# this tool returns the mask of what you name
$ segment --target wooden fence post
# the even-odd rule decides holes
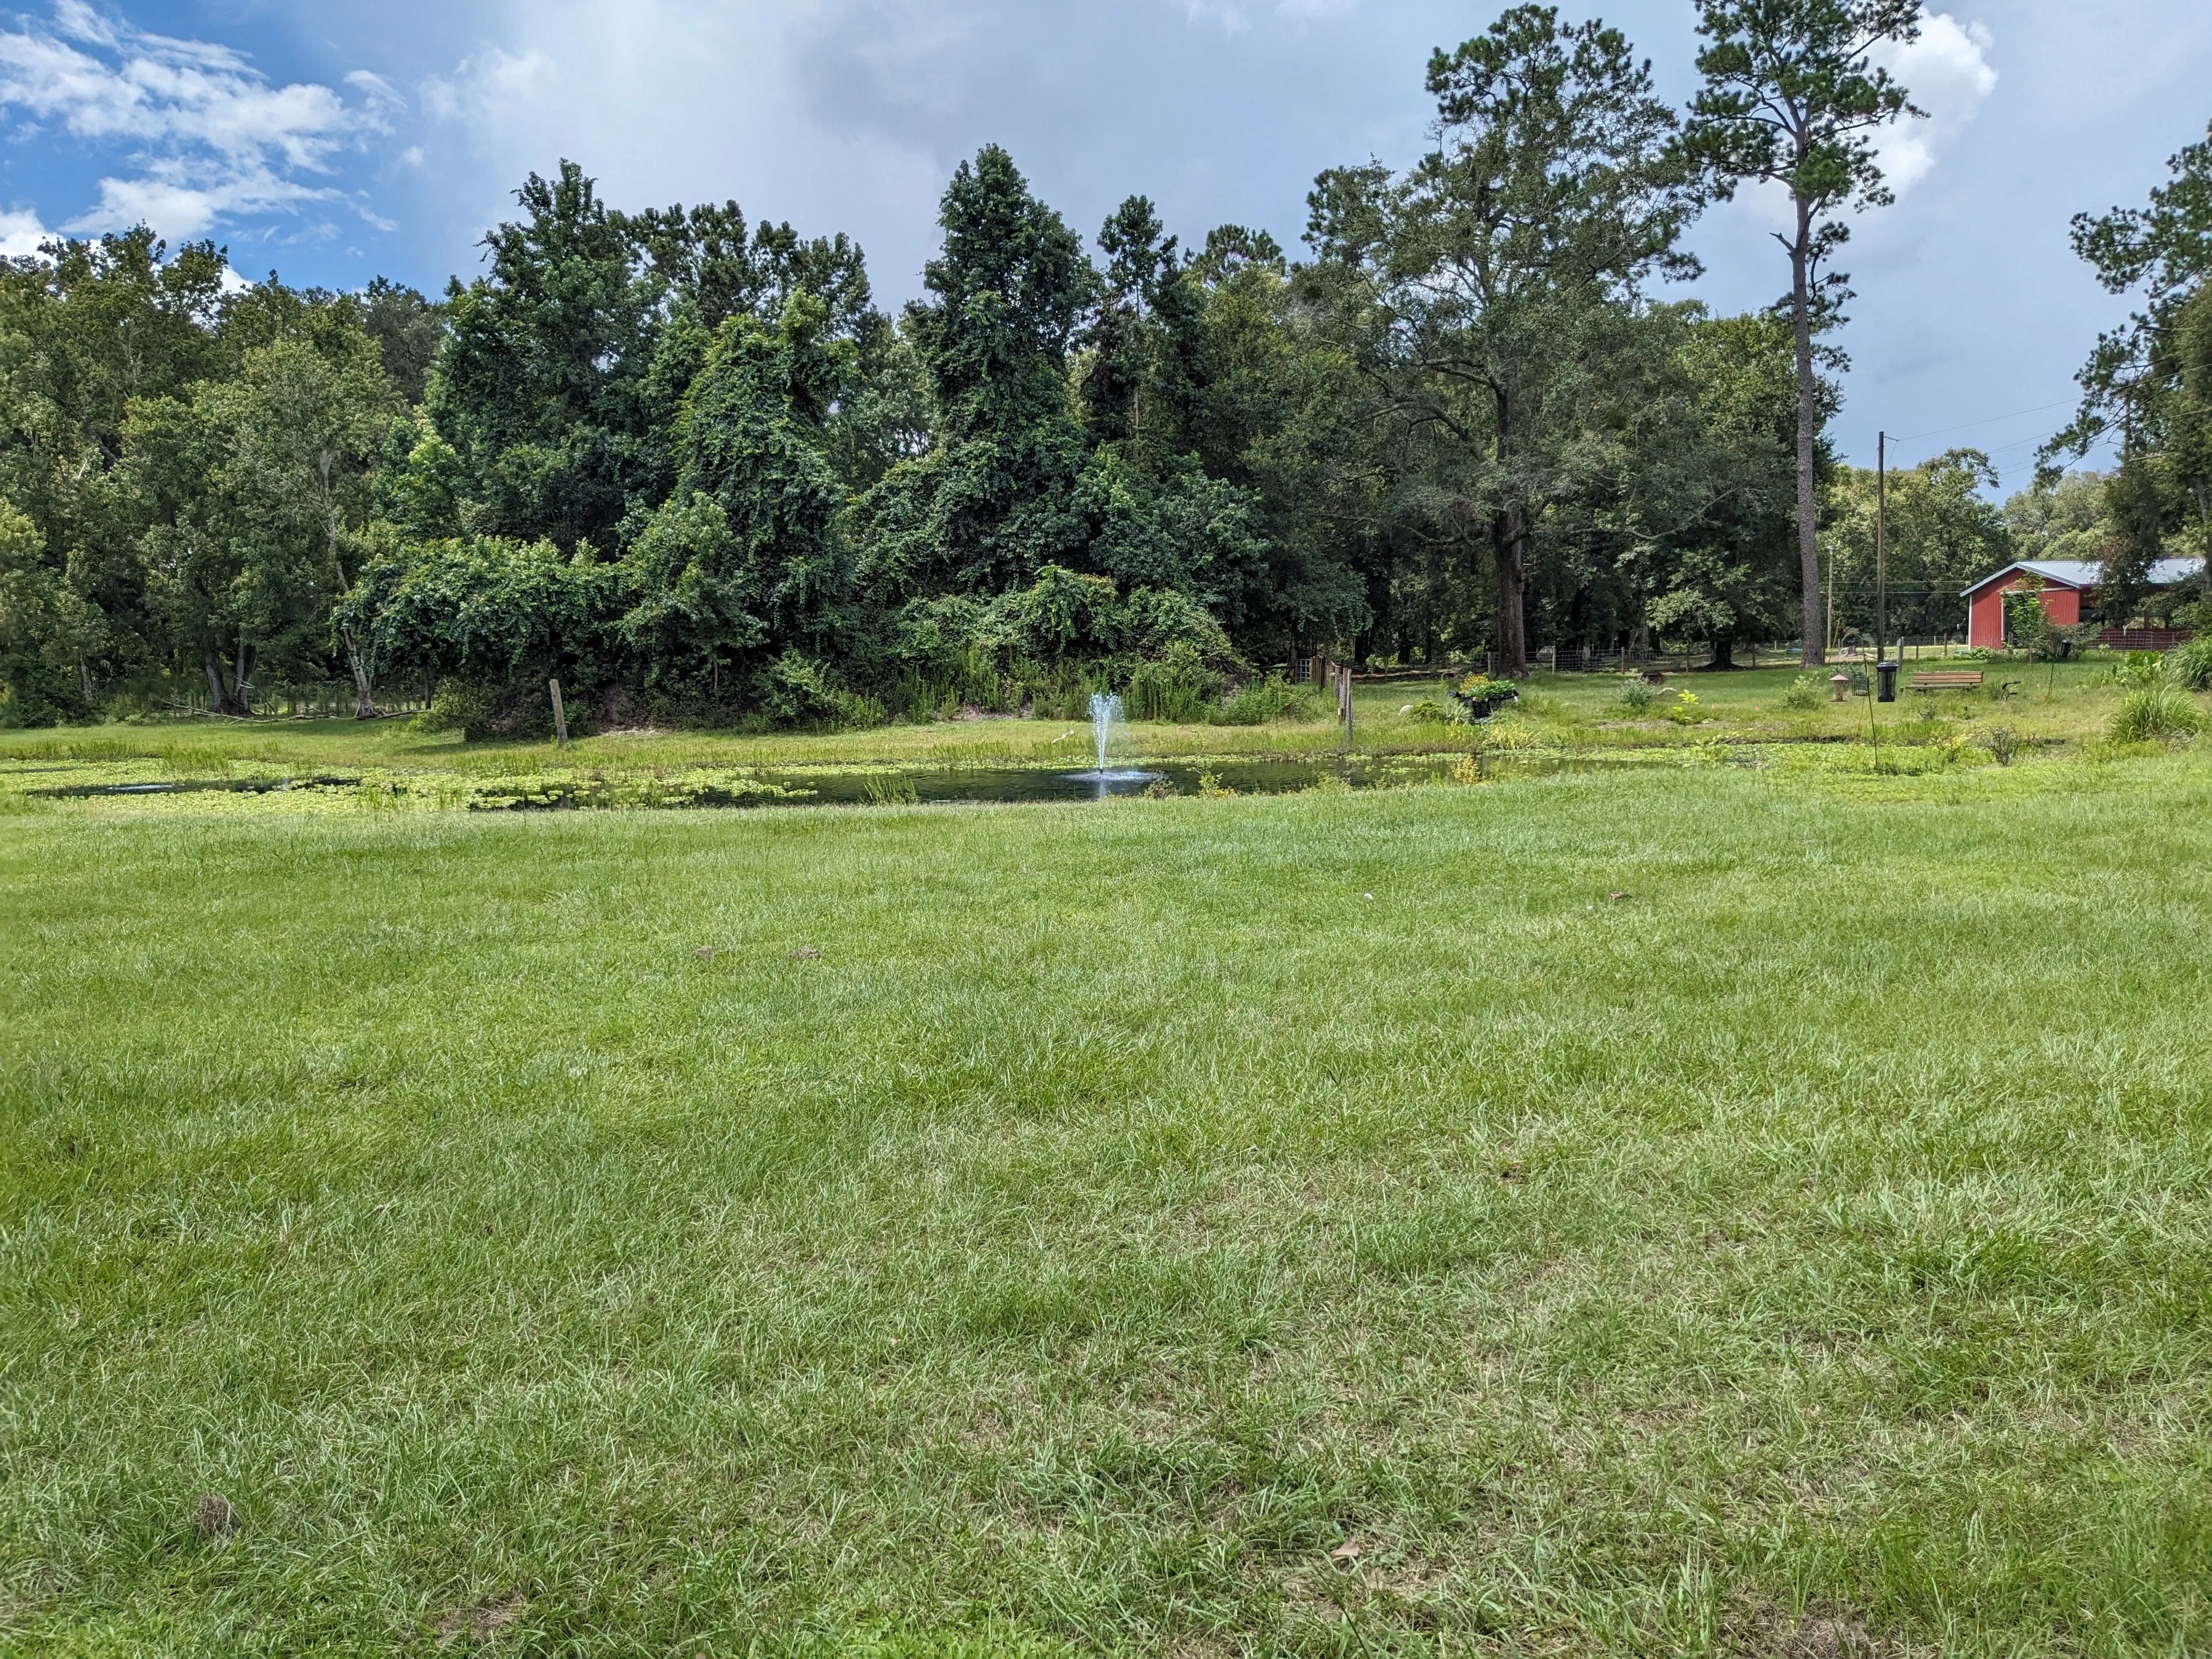
[[[568,737],[560,684],[557,678],[548,681],[556,734],[556,742],[559,746],[565,746]]]

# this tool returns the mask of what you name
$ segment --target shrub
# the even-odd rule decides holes
[[[2131,743],[2168,740],[2191,735],[2203,729],[2207,719],[2185,690],[2175,684],[2166,683],[2130,691],[2123,698],[2111,724],[2110,735],[2115,742]]]
[[[1307,720],[1319,719],[1324,711],[1322,697],[1310,688],[1292,686],[1279,672],[1243,686],[1226,699],[1212,715],[1215,723],[1224,725],[1260,725],[1280,719]]]
[[[1994,760],[2001,766],[2009,766],[2017,757],[2023,744],[2021,738],[2008,726],[1998,726],[1990,729],[1984,740]]]
[[[1676,692],[1675,702],[1665,711],[1667,719],[1679,725],[1687,726],[1700,723],[1708,716],[1700,709],[1696,694],[1686,690]]]
[[[467,737],[472,725],[481,727],[483,723],[483,699],[479,690],[451,678],[440,683],[428,706],[410,724],[413,731],[431,734],[458,732]]]
[[[554,733],[550,699],[543,682],[501,683],[450,678],[440,682],[428,707],[409,724],[413,730],[428,733],[457,732],[470,742],[495,738],[532,739],[549,738]],[[580,736],[588,733],[591,697],[583,687],[568,687],[570,735]]]
[[[775,725],[850,727],[882,724],[886,717],[882,705],[872,698],[856,696],[839,686],[825,666],[796,651],[787,651],[763,668],[754,679],[753,694],[761,713]]]
[[[1781,698],[1785,707],[1797,710],[1810,710],[1818,708],[1826,698],[1826,688],[1820,677],[1813,674],[1797,676]]]
[[[1429,725],[1449,725],[1455,723],[1452,711],[1433,699],[1425,699],[1408,708],[1409,716],[1418,724]]]
[[[2123,663],[2115,672],[2115,679],[2119,684],[2134,689],[2148,689],[2155,685],[2164,678],[2161,656],[2155,652],[2132,651],[2127,653]]]
[[[1161,660],[1139,662],[1131,675],[1127,690],[1128,713],[1131,719],[1181,724],[1196,723],[1206,719],[1222,689],[1222,677],[1206,665],[1196,647],[1188,640],[1177,639],[1169,645]]]
[[[2166,672],[2173,683],[2187,690],[2199,692],[2212,691],[2212,633],[2199,636],[2167,654],[2165,662]]]
[[[1627,709],[1637,714],[1646,712],[1658,701],[1658,690],[1638,676],[1622,680],[1617,693],[1618,701]]]

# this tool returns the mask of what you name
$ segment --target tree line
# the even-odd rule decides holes
[[[211,243],[167,250],[146,230],[52,246],[0,270],[0,720],[77,720],[195,692],[215,714],[251,713],[258,688],[289,678],[345,680],[364,716],[392,684],[441,684],[441,708],[472,731],[538,720],[549,677],[599,717],[848,724],[981,707],[1065,711],[1105,685],[1180,719],[1284,702],[1224,692],[1308,651],[1425,664],[1484,656],[1517,676],[1544,644],[1599,652],[1697,640],[1724,666],[1737,647],[1801,633],[1808,662],[1865,614],[1863,480],[1830,453],[1848,212],[1884,201],[1870,135],[1911,106],[1869,54],[1917,27],[1899,0],[1698,0],[1704,88],[1686,112],[1668,106],[1620,31],[1525,4],[1428,65],[1433,140],[1412,167],[1335,167],[1315,181],[1303,258],[1258,230],[1223,225],[1187,247],[1140,194],[1120,205],[1087,243],[994,146],[953,173],[920,299],[893,315],[878,305],[859,246],[747,218],[737,204],[618,210],[574,162],[524,183],[514,216],[487,236],[488,270],[435,301],[385,280],[350,295],[238,283]],[[2051,484],[2034,503],[1987,504],[1987,459],[1958,451],[1896,482],[1891,538],[1908,628],[1956,627],[1957,587],[2095,495],[2094,530],[2212,520],[2174,439],[2196,359],[2134,338],[2099,347],[2136,437],[2115,480]],[[1701,208],[1748,180],[1778,183],[1794,202],[1787,295],[1769,312],[1718,317],[1667,286],[1697,274],[1681,240]],[[2164,289],[2147,328],[2193,341],[2191,312]]]

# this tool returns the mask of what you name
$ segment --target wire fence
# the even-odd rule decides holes
[[[1688,672],[1714,668],[1719,660],[1708,643],[1686,642],[1671,645],[1656,644],[1642,649],[1591,646],[1547,646],[1529,653],[1529,665],[1537,671],[1575,674],[1625,674],[1651,672]],[[1462,660],[1408,665],[1370,664],[1356,671],[1362,684],[1458,678],[1470,674],[1497,675],[1500,659],[1494,652]],[[1802,646],[1796,641],[1735,644],[1729,664],[1735,668],[1785,667],[1798,662]],[[1901,641],[1903,660],[1914,663],[1949,659],[1968,649],[1962,637],[1931,637]],[[1339,665],[1327,656],[1296,659],[1281,668],[1292,684],[1326,684]],[[1874,662],[1877,652],[1869,641],[1852,639],[1831,647],[1827,654],[1832,662]]]
[[[359,709],[356,689],[351,680],[249,683],[245,691],[249,716],[226,713],[228,718],[313,720],[354,717]],[[435,690],[433,684],[392,682],[380,684],[374,690],[374,703],[380,715],[412,714],[428,708]],[[157,702],[153,712],[181,719],[211,717],[213,711],[205,684],[186,682],[171,688]]]

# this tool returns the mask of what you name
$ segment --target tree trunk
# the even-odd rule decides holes
[[[251,641],[241,637],[235,659],[235,682],[233,697],[234,714],[251,714],[251,682],[258,649]]]
[[[1509,509],[1494,514],[1492,530],[1498,589],[1499,674],[1516,680],[1528,678],[1525,617],[1526,535],[1520,513]]]
[[[356,719],[364,720],[377,718],[380,713],[373,700],[373,681],[365,659],[358,649],[349,629],[342,635],[356,696]]]
[[[2212,497],[2209,497],[2205,483],[2200,480],[2193,486],[2200,517],[2200,547],[2203,557],[2200,571],[2200,580],[2203,602],[2212,605]]]
[[[211,650],[204,653],[204,667],[210,688],[210,712],[216,716],[231,713],[229,697],[219,655]]]
[[[1717,672],[1729,672],[1735,669],[1733,655],[1735,641],[1732,636],[1717,637],[1711,641],[1712,659],[1711,668]]]
[[[1802,665],[1808,667],[1824,665],[1825,653],[1815,499],[1818,405],[1813,350],[1809,260],[1813,251],[1810,207],[1802,200],[1796,204],[1796,236],[1790,246],[1793,285],[1791,295],[1797,387],[1797,522],[1802,593]]]
[[[334,458],[327,448],[318,456],[318,472],[325,514],[327,547],[337,582],[338,594],[341,599],[351,586],[343,563],[339,522],[331,479]],[[373,701],[373,680],[367,663],[349,629],[342,636],[356,695],[356,720],[376,719],[379,713]]]

